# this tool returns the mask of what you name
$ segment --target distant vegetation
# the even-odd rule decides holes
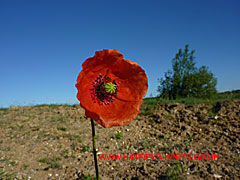
[[[189,98],[211,98],[217,94],[216,85],[218,80],[214,76],[209,70],[207,66],[202,66],[199,68],[196,67],[196,64],[194,54],[195,51],[193,49],[190,53],[189,50],[188,45],[186,45],[184,50],[180,49],[178,53],[176,53],[175,57],[172,61],[172,70],[169,70],[165,73],[164,78],[159,79],[160,84],[158,87],[159,97],[166,99],[174,99],[174,100],[188,97]]]
[[[160,84],[157,90],[159,94],[158,97],[145,98],[141,107],[142,113],[151,114],[155,105],[156,104],[161,102],[170,103],[181,103],[187,105],[203,104],[210,105],[215,105],[219,101],[223,101],[225,100],[230,101],[240,99],[240,90],[228,91],[229,92],[218,93],[216,89],[217,80],[214,76],[205,65],[198,68],[196,66],[195,58],[194,56],[195,50],[189,51],[189,45],[186,45],[184,50],[180,49],[178,53],[176,53],[175,57],[172,61],[172,70],[165,71],[164,78],[159,79]]]
[[[180,98],[173,100],[168,99],[160,97],[145,98],[141,107],[142,113],[145,114],[151,114],[153,111],[154,106],[158,103],[162,102],[169,103],[182,103],[186,105],[204,104],[209,105],[214,105],[219,101],[225,101],[240,100],[240,90],[233,90],[235,91],[230,91],[219,93],[214,96],[210,98],[200,98],[192,97]]]

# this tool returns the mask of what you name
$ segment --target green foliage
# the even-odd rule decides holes
[[[51,122],[63,122],[67,120],[67,118],[65,117],[59,116],[61,117],[57,116],[55,116],[51,118]]]
[[[176,55],[172,62],[172,71],[169,70],[165,73],[164,78],[159,79],[160,85],[158,88],[158,92],[160,93],[160,97],[170,99],[176,99],[186,97],[193,97],[208,98],[213,96],[217,94],[216,85],[218,80],[214,76],[205,65],[198,68],[195,66],[196,64],[194,60],[195,59],[194,54],[195,51],[193,49],[190,53],[187,44],[183,52],[180,48],[180,50]]]
[[[38,161],[39,162],[44,163],[50,166],[47,167],[43,169],[46,170],[48,170],[50,168],[55,169],[56,168],[60,168],[60,164],[55,161],[57,161],[61,160],[57,158],[55,159],[43,158]]]
[[[65,158],[68,158],[69,149],[65,148],[67,149],[62,150],[60,154]]]
[[[57,127],[57,130],[62,131],[66,131],[66,128],[64,127],[59,127],[61,126]]]
[[[84,152],[90,152],[90,147],[86,145],[83,145],[81,151],[79,151],[83,153]]]
[[[217,102],[221,101],[225,101],[240,100],[240,90],[233,90],[235,91],[219,93],[217,95],[210,98],[205,98],[189,97],[174,99],[176,100],[171,99],[158,97],[152,98],[147,98],[143,99],[143,103],[141,107],[141,114],[144,115],[152,115],[151,112],[153,112],[154,108],[154,107],[156,104],[161,102],[166,103],[180,103],[190,106],[197,104],[216,105]],[[209,115],[213,116],[216,114],[213,112],[209,112],[210,113]]]
[[[87,176],[83,176],[82,175],[81,180],[95,180],[96,178],[92,175],[88,175]]]
[[[27,170],[27,168],[31,165],[25,164],[23,164],[23,169],[26,170]]]
[[[150,98],[146,98],[144,99],[140,109],[142,115],[152,115],[153,113],[154,108],[155,104],[157,104],[159,102],[158,98],[154,98],[152,97]]]
[[[11,166],[15,166],[16,164],[16,162],[15,161],[11,161],[10,164]]]
[[[121,139],[123,135],[122,132],[118,132],[120,133],[115,134],[115,138],[117,139]]]
[[[179,161],[176,161],[169,166],[171,167],[168,167],[165,171],[165,172],[168,176],[168,178],[166,179],[173,180],[180,180],[184,178],[181,178],[182,175],[185,171],[184,167],[182,165]]]
[[[217,116],[216,115],[216,111],[215,113],[213,109],[210,109],[208,112],[208,116],[211,117]]]
[[[11,173],[7,172],[6,172],[2,170],[0,170],[0,180],[11,180],[16,178],[16,173],[10,172]]]

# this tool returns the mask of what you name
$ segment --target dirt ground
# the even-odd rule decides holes
[[[218,103],[214,106],[208,106],[203,104],[192,106],[186,106],[178,103],[172,104],[160,103],[156,105],[152,113],[144,113],[144,109],[135,120],[125,126],[106,129],[96,124],[96,136],[98,154],[155,154],[189,154],[193,157],[196,154],[218,154],[219,160],[147,160],[98,160],[100,179],[129,179],[134,180],[141,179],[240,179],[240,101],[224,101]],[[13,179],[19,179],[54,180],[65,179],[69,180],[84,179],[92,179],[95,174],[94,164],[92,152],[91,129],[91,125],[90,120],[84,117],[84,110],[78,106],[63,106],[52,105],[48,106],[20,107],[14,107],[0,110],[0,180]]]

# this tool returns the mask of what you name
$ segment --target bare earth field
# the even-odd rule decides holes
[[[218,103],[214,106],[201,105],[187,106],[178,103],[172,104],[161,103],[157,104],[152,113],[145,113],[144,108],[134,121],[122,127],[117,127],[106,129],[96,124],[97,144],[98,154],[191,154],[192,156],[196,154],[218,154],[219,160],[207,160],[203,161],[199,160],[143,160],[98,160],[100,177],[104,179],[194,179],[240,179],[240,101],[224,101]],[[95,174],[94,164],[92,152],[91,129],[90,121],[84,117],[84,110],[78,106],[63,106],[52,105],[48,106],[22,107],[14,107],[0,110],[0,180],[15,179],[57,180],[60,179],[92,179]]]

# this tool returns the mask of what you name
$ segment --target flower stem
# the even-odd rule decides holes
[[[92,132],[92,136],[93,148],[94,160],[95,164],[96,178],[98,180],[99,180],[98,167],[97,161],[96,146],[95,139],[96,135],[95,137],[95,131],[94,122],[92,118],[91,119]]]

